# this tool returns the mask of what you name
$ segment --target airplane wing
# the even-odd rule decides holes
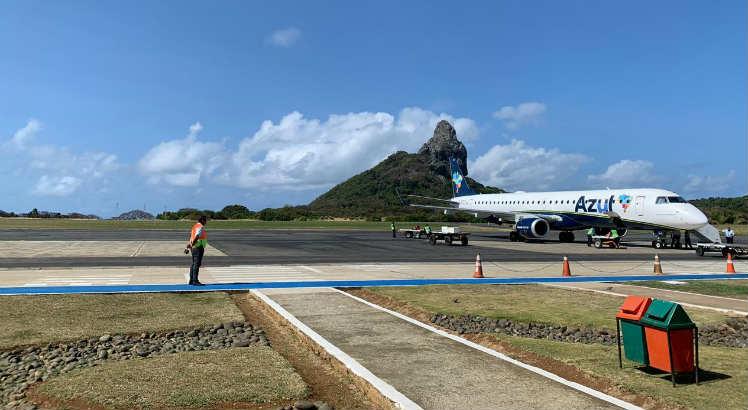
[[[408,206],[426,209],[438,210],[447,213],[464,213],[471,214],[478,218],[484,218],[495,217],[505,221],[515,221],[514,213],[501,212],[464,208],[459,208],[455,206],[440,206],[416,204],[411,204]]]

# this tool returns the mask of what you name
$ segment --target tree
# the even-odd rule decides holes
[[[225,206],[219,213],[222,216],[227,219],[249,219],[252,215],[251,211],[247,207],[237,204]]]
[[[31,218],[40,218],[40,214],[37,208],[33,208],[31,212],[30,212],[28,216]]]

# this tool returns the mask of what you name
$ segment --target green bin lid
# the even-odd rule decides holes
[[[662,329],[676,329],[693,328],[695,325],[690,318],[681,305],[673,302],[656,299],[654,299],[646,312],[640,322],[649,326]]]

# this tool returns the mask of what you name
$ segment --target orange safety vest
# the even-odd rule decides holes
[[[196,247],[203,247],[207,246],[207,231],[202,224],[198,222],[193,226],[191,230],[190,243],[191,243],[197,238],[197,240],[193,246]],[[202,229],[201,230],[198,238],[198,230]]]

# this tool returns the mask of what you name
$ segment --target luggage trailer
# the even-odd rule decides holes
[[[748,254],[748,247],[741,245],[718,243],[697,243],[695,251],[697,255],[702,256],[706,253],[721,253],[723,257],[727,257],[729,253],[733,257],[743,256]]]

